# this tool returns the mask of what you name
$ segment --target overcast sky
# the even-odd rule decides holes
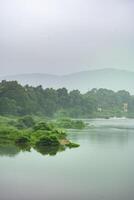
[[[91,69],[110,68],[117,68],[134,70],[134,0],[0,0],[0,75],[24,73],[33,73],[37,72],[41,73],[62,74]]]

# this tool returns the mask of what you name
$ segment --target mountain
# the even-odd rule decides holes
[[[63,75],[62,76],[46,74],[38,74],[40,73],[34,74],[24,74],[8,76],[4,77],[0,77],[0,80],[16,80],[23,85],[29,84],[30,85],[34,86],[41,85],[45,88],[50,87],[52,87],[56,89],[58,88],[65,87],[69,90],[78,89],[82,92],[85,92],[92,89],[93,88],[105,88],[110,89],[115,91],[120,90],[126,90],[130,92],[132,94],[134,94],[134,72],[124,70],[112,69],[103,69],[99,70],[96,70],[84,71],[71,74]]]

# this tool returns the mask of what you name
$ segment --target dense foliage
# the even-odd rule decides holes
[[[134,117],[134,96],[130,95],[127,91],[121,91],[115,92],[110,90],[104,89],[93,89],[82,95],[78,90],[74,90],[69,93],[66,88],[63,88],[55,90],[51,88],[44,89],[40,86],[36,87],[29,86],[27,85],[23,87],[15,81],[2,81],[0,84],[0,115],[18,115],[22,116],[31,114],[50,117],[70,117],[74,118],[83,117],[104,117],[115,116],[119,117],[123,116]],[[20,126],[29,126],[33,122],[29,120],[30,124],[26,124],[24,120],[20,120]]]
[[[62,119],[58,119],[55,123],[58,127],[68,129],[81,129],[85,128],[85,123],[81,120],[73,120],[68,118],[64,118]]]
[[[67,139],[67,135],[65,131],[63,129],[59,128],[57,123],[56,122],[48,121],[41,121],[36,120],[30,116],[19,117],[4,117],[0,116],[0,151],[1,153],[1,148],[3,149],[4,147],[7,148],[9,144],[13,150],[15,145],[18,149],[25,151],[30,151],[31,148],[33,148],[40,152],[40,153],[45,154],[55,155],[58,151],[62,151],[66,149],[66,147],[73,148],[78,147],[79,145],[73,143]]]

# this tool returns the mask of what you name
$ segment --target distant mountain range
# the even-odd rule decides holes
[[[96,70],[84,71],[71,74],[63,75],[62,76],[46,74],[38,74],[40,73],[35,74],[31,73],[32,74],[22,74],[3,77],[0,77],[0,81],[3,80],[16,80],[23,85],[24,85],[28,84],[34,86],[41,85],[44,87],[42,88],[52,87],[56,89],[58,88],[65,87],[69,90],[78,89],[82,92],[82,93],[92,89],[93,88],[105,88],[110,89],[115,91],[120,90],[126,90],[130,92],[132,94],[134,94],[134,72],[124,70],[110,69],[103,69],[99,70]]]

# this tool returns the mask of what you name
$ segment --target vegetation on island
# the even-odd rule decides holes
[[[58,127],[58,123],[53,121],[39,121],[35,118],[31,116],[15,117],[2,117],[1,115],[0,120],[0,149],[4,147],[4,146],[8,144],[12,146],[14,145],[21,150],[30,151],[31,148],[33,148],[39,152],[43,154],[55,155],[57,152],[62,151],[66,149],[66,147],[73,148],[78,147],[79,145],[73,143],[67,139],[67,134],[65,130],[60,127]]]

